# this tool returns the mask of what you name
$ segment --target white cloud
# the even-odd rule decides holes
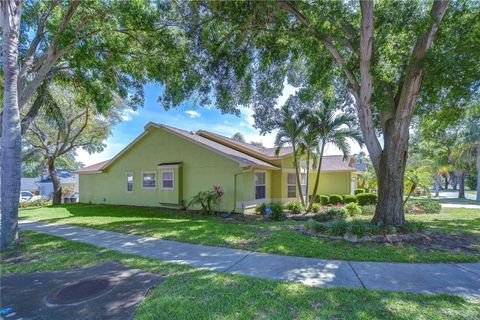
[[[138,111],[130,109],[128,109],[124,111],[121,116],[122,121],[131,121],[134,116],[138,115]]]
[[[81,162],[87,166],[107,160],[111,159],[125,147],[127,143],[116,143],[108,140],[104,141],[106,148],[102,152],[90,154],[86,151],[82,149],[78,149],[76,153],[76,161]]]
[[[184,112],[191,118],[198,118],[202,115],[198,112],[193,110],[188,110]]]

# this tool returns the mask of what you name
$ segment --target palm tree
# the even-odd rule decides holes
[[[310,198],[308,194],[309,186],[310,167],[310,162],[314,163],[311,168],[316,169],[317,160],[317,156],[319,152],[319,148],[318,133],[315,126],[311,123],[308,122],[311,116],[309,112],[302,112],[301,118],[305,123],[305,129],[301,137],[299,145],[299,152],[301,155],[305,155],[306,159],[306,200],[306,204],[307,210],[310,202],[314,203],[314,200]],[[311,196],[314,197],[314,195]]]
[[[313,191],[313,197],[317,194],[324,151],[327,144],[331,144],[338,148],[346,159],[350,153],[350,146],[348,143],[348,138],[356,142],[361,146],[363,145],[363,140],[361,134],[354,124],[355,117],[353,115],[342,113],[338,113],[338,110],[333,102],[327,100],[320,104],[320,106],[311,112],[311,116],[310,123],[315,127],[318,134],[319,147],[318,158],[317,173]],[[311,210],[313,202],[312,201],[307,209],[307,212]]]
[[[429,168],[431,167],[428,165],[425,166],[417,167],[413,167],[407,168],[404,179],[405,188],[408,192],[407,196],[404,201],[404,205],[408,200],[416,191],[420,190],[424,194],[430,196],[431,174]]]
[[[292,111],[292,102],[287,100],[287,103],[281,107],[278,118],[274,122],[274,127],[278,130],[274,144],[276,148],[274,153],[278,155],[282,147],[286,145],[291,145],[293,150],[294,165],[296,173],[297,184],[302,204],[305,208],[305,201],[302,194],[298,163],[299,151],[297,148],[301,138],[305,124],[300,117],[299,114]]]
[[[18,237],[18,210],[20,189],[21,173],[21,129],[18,98],[18,90],[17,86],[18,74],[18,53],[20,22],[21,1],[17,0],[0,1],[0,9],[2,33],[3,81],[4,86],[3,91],[3,98],[1,142],[1,214],[1,230],[0,249],[5,250],[13,247],[15,241]]]
[[[477,188],[476,201],[480,201],[480,128],[480,117],[471,116],[466,118],[465,123],[462,129],[460,136],[460,141],[457,147],[458,155],[457,161],[461,159],[463,166],[471,168],[475,163],[477,170]],[[460,181],[460,184],[463,189],[459,191],[463,193],[464,198],[464,182]],[[460,198],[460,192],[459,195]]]

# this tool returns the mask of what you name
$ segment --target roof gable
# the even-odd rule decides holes
[[[291,147],[287,147],[281,148],[279,153],[277,156],[275,153],[276,148],[265,148],[256,146],[248,143],[242,142],[211,132],[204,130],[198,130],[197,134],[208,139],[217,141],[222,144],[225,144],[244,153],[246,153],[259,158],[266,161],[271,160],[277,160],[281,158],[287,157],[293,153],[293,149]]]
[[[252,166],[256,167],[272,169],[281,169],[269,163],[256,158],[232,148],[201,136],[193,132],[188,131],[168,126],[150,122],[145,127],[145,131],[120,152],[112,159],[83,168],[76,171],[78,173],[99,173],[107,168],[126,152],[142,139],[151,128],[162,129],[210,150],[220,155],[236,162],[242,167],[248,167]]]

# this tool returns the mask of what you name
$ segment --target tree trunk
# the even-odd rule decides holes
[[[459,193],[458,198],[460,198],[464,199],[465,197],[465,175],[464,171],[458,171],[457,174],[458,179],[459,183]]]
[[[392,128],[386,130],[385,139],[385,145],[381,155],[377,172],[378,190],[378,201],[372,222],[377,224],[400,225],[405,222],[403,201],[404,189],[404,175],[407,158],[408,131],[405,136],[400,138],[396,135],[390,135]]]
[[[307,209],[304,213],[308,213],[311,208],[310,203],[314,203],[314,199],[311,199],[309,195],[309,177],[310,169],[309,171],[310,165],[309,167],[310,155],[310,149],[307,153],[307,166],[306,175],[307,173],[306,180],[306,205]],[[312,197],[313,198],[314,198],[313,194]]]
[[[440,180],[441,178],[438,172],[435,175],[435,196],[438,197],[439,197],[440,185]]]
[[[456,176],[457,175],[451,175],[451,179],[452,189],[455,191],[457,191],[457,188],[458,180]]]
[[[2,120],[1,155],[1,217],[1,237],[0,250],[12,249],[18,236],[18,209],[20,193],[21,173],[21,130],[20,117],[18,103],[18,90],[17,86],[18,70],[18,48],[21,4],[21,0],[3,0],[0,4],[1,11],[2,31],[3,29],[2,40],[3,70],[4,80],[4,96]]]
[[[445,179],[444,177],[445,183],[445,189],[447,192],[449,184],[448,178],[448,175],[445,175]]]
[[[477,177],[476,192],[477,190],[476,197],[476,201],[479,201],[480,203],[480,142],[477,146]]]
[[[53,157],[49,157],[48,160],[48,167],[49,175],[52,181],[53,187],[53,192],[52,203],[53,205],[57,205],[61,204],[62,192],[62,188],[60,180],[57,174],[57,172],[55,164],[55,158]]]
[[[292,141],[293,154],[294,160],[294,165],[296,173],[297,187],[298,191],[299,189],[299,193],[301,200],[301,202],[304,208],[305,208],[305,199],[303,198],[303,194],[301,188],[300,174],[299,169],[296,151],[295,142],[296,141]]]
[[[317,168],[317,172],[314,187],[314,188],[312,193],[314,197],[317,193],[317,191],[319,183],[320,176],[324,150],[325,145],[325,141],[320,142],[322,143],[319,155],[319,162]],[[312,206],[313,201],[307,210],[308,211],[310,211]]]

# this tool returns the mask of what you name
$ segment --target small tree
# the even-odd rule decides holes
[[[349,139],[355,141],[361,146],[363,145],[362,135],[355,124],[355,117],[352,115],[344,113],[340,113],[334,102],[330,100],[317,103],[318,106],[311,112],[310,123],[315,127],[318,134],[319,149],[318,158],[317,172],[313,191],[313,195],[317,194],[324,151],[327,144],[331,144],[338,148],[343,154],[344,159],[347,158],[350,153]],[[310,211],[313,203],[311,202],[306,211]]]
[[[277,115],[277,117],[274,121],[273,127],[278,130],[274,144],[276,148],[274,153],[278,155],[282,147],[286,145],[291,145],[293,150],[294,168],[295,166],[297,184],[302,204],[305,208],[305,200],[301,188],[300,173],[298,159],[299,161],[299,153],[298,146],[303,133],[305,123],[301,117],[299,111],[295,112],[293,109],[299,99],[294,96],[290,96],[282,107]]]
[[[232,139],[240,142],[245,143],[246,141],[244,135],[240,132],[236,132],[232,137]]]
[[[404,181],[405,189],[408,193],[404,201],[404,205],[408,201],[411,196],[415,194],[415,192],[420,191],[430,197],[431,175],[430,171],[428,167],[409,167],[406,171]]]
[[[53,184],[53,204],[61,204],[62,188],[57,172],[56,162],[61,157],[75,152],[78,148],[82,148],[91,153],[103,151],[104,145],[103,141],[110,133],[111,127],[121,119],[117,108],[110,109],[107,114],[103,115],[96,111],[95,107],[87,103],[79,93],[57,87],[46,88],[44,94],[48,97],[44,100],[47,106],[41,108],[41,113],[33,121],[27,132],[25,139],[29,145],[37,150],[42,156],[47,164],[48,172]]]

